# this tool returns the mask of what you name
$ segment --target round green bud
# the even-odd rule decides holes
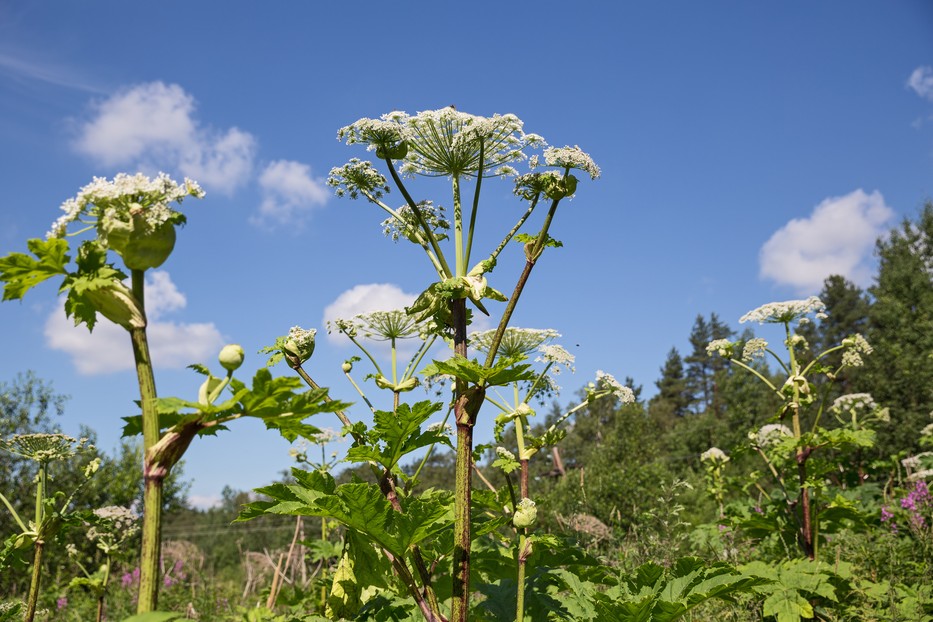
[[[349,373],[352,369],[352,363],[348,361],[345,361],[341,366],[342,371],[345,373]]]
[[[517,528],[527,528],[532,526],[536,521],[537,511],[535,502],[526,497],[522,499],[516,507],[512,523]]]
[[[233,371],[239,368],[243,363],[245,356],[244,348],[237,344],[230,344],[223,347],[218,358],[220,363],[223,368],[229,371]]]
[[[107,239],[107,245],[121,256],[126,266],[131,269],[145,270],[161,266],[172,252],[176,241],[175,225],[170,220],[153,227],[141,214],[135,214],[128,221],[115,218],[109,218],[102,221],[101,225]]]

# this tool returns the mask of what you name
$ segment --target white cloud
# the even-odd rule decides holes
[[[259,178],[263,198],[257,215],[250,219],[256,225],[301,226],[313,208],[325,204],[329,195],[323,179],[312,177],[310,167],[299,162],[283,160],[279,160],[271,163],[264,169]]]
[[[814,293],[820,289],[825,278],[832,274],[839,274],[860,285],[868,285],[871,275],[871,268],[868,262],[875,242],[884,229],[884,225],[893,216],[893,210],[885,204],[882,195],[876,191],[870,194],[859,189],[845,196],[827,198],[817,205],[808,218],[794,219],[773,234],[762,247],[759,254],[760,276],[793,287],[802,293]]]
[[[923,98],[933,101],[933,67],[927,66],[923,66],[915,69],[912,73],[907,82],[907,86]]]
[[[195,116],[196,101],[178,85],[152,82],[129,88],[93,105],[93,117],[80,126],[75,145],[77,150],[108,166],[135,166],[148,171],[175,170],[198,181],[207,189],[229,194],[246,181],[252,169],[256,142],[252,135],[234,127],[224,131],[202,125]]]
[[[186,300],[165,271],[153,271],[147,281],[145,293],[149,325],[147,330],[153,366],[157,368],[181,368],[192,363],[212,360],[225,341],[213,323],[181,323],[158,321],[162,314],[184,308]],[[87,375],[103,374],[132,369],[134,364],[129,336],[126,330],[100,317],[92,333],[84,326],[74,326],[73,320],[65,317],[61,307],[54,310],[46,320],[45,329],[46,344],[52,349],[62,351],[70,356],[79,373]]]
[[[328,321],[351,318],[358,314],[399,309],[410,306],[418,295],[404,292],[401,288],[392,284],[384,283],[382,284],[368,284],[358,285],[342,293],[330,304],[324,310],[322,321],[325,327]],[[349,344],[349,340],[337,331],[327,335],[328,340],[337,344]]]

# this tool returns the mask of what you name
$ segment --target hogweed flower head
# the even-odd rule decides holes
[[[114,551],[122,544],[132,538],[139,530],[139,518],[133,510],[120,506],[107,506],[93,510],[93,514],[98,519],[88,530],[86,535],[89,541],[96,543],[97,547],[107,553]]]
[[[352,199],[357,199],[360,194],[377,200],[390,191],[386,178],[374,168],[371,162],[352,158],[348,163],[341,167],[335,167],[331,169],[326,183],[335,189],[335,194],[339,197],[348,196]]]
[[[700,455],[700,459],[704,462],[709,462],[715,465],[719,465],[724,464],[731,459],[720,449],[716,447],[711,447]]]
[[[742,352],[742,361],[748,363],[749,363],[758,358],[763,357],[768,344],[766,340],[759,338],[752,338],[745,342]]]
[[[88,444],[88,438],[76,439],[68,435],[57,433],[37,433],[33,434],[14,435],[8,439],[0,440],[0,448],[39,463],[45,464],[54,461],[63,461],[71,459],[81,450],[93,450],[94,446]]]
[[[783,438],[792,437],[793,433],[788,427],[782,424],[768,424],[763,426],[756,432],[749,433],[749,436],[756,447],[764,448],[773,445],[781,441]]]
[[[396,309],[385,311],[375,311],[356,315],[352,320],[343,320],[345,326],[353,325],[353,336],[359,334],[375,341],[386,341],[412,338],[420,335],[420,326],[414,317],[401,310]]]
[[[873,348],[861,334],[854,334],[842,340],[842,344],[845,348],[842,358],[842,364],[847,367],[861,367],[864,363],[861,355],[872,354]]]
[[[601,370],[596,371],[596,387],[609,390],[623,404],[635,403],[635,395],[631,388],[623,385],[615,379],[612,375]]]
[[[558,344],[540,345],[537,350],[542,354],[534,360],[537,362],[551,363],[553,372],[559,374],[562,367],[568,369],[573,373],[575,372],[574,362],[576,358],[564,348]]]
[[[561,148],[555,147],[550,147],[544,150],[544,158],[547,165],[567,169],[576,169],[581,170],[588,174],[594,180],[600,177],[601,172],[599,167],[596,165],[591,156],[584,152],[577,146],[572,147],[566,146]]]
[[[393,216],[384,220],[381,224],[385,235],[396,242],[401,238],[405,238],[417,243],[421,242],[421,226],[417,217],[410,206],[406,204],[400,207],[397,211],[401,220]],[[427,225],[439,240],[445,239],[446,235],[443,231],[449,230],[451,225],[445,214],[445,209],[442,205],[435,207],[432,201],[426,200],[417,204],[417,208]]]
[[[110,248],[120,254],[129,268],[142,270],[159,267],[173,250],[175,239],[175,226],[185,224],[185,216],[171,207],[172,203],[179,204],[188,196],[200,198],[206,195],[197,183],[186,178],[183,184],[179,185],[162,172],[154,180],[142,174],[129,175],[120,173],[111,181],[96,176],[92,182],[80,190],[77,196],[64,202],[61,209],[65,212],[52,226],[46,237],[64,237],[70,223],[77,221],[96,227],[98,240],[105,248]]]
[[[497,350],[497,355],[505,357],[527,356],[551,340],[560,337],[559,333],[552,329],[534,329],[514,327],[508,327],[505,331]],[[488,354],[497,330],[488,330],[471,333],[470,343],[476,350]]]
[[[727,339],[717,339],[710,342],[706,347],[707,355],[711,356],[716,353],[725,358],[729,358],[733,355],[734,343]]]
[[[815,312],[817,318],[825,317],[825,305],[817,296],[812,296],[804,300],[792,300],[781,302],[774,302],[763,305],[747,313],[740,318],[739,323],[753,322],[763,323],[789,323]]]
[[[475,176],[481,172],[502,175],[514,174],[514,169],[509,164],[525,158],[524,148],[544,146],[541,136],[523,133],[521,120],[511,114],[483,117],[458,111],[451,106],[442,109],[423,111],[413,116],[399,111],[390,112],[379,119],[364,118],[338,130],[338,138],[349,144],[364,144],[379,157],[402,161],[400,169],[406,175],[445,176]]]

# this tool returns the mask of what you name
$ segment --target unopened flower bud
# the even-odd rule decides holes
[[[349,373],[352,369],[352,363],[349,361],[345,361],[341,366],[342,371],[345,373]]]
[[[532,526],[536,521],[537,511],[535,502],[526,497],[522,499],[516,507],[512,523],[517,528],[527,528]]]
[[[239,344],[228,344],[222,348],[218,358],[220,363],[223,368],[229,371],[233,371],[239,368],[243,363],[245,355],[244,349]]]

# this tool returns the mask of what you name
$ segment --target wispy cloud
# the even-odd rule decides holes
[[[918,95],[928,100],[933,101],[933,67],[927,66],[922,66],[915,69],[911,74],[906,84],[906,86],[912,90]]]
[[[306,221],[313,209],[325,204],[329,196],[323,179],[312,177],[310,167],[300,162],[284,160],[278,160],[269,164],[259,176],[259,183],[263,197],[257,214],[249,220],[254,224],[266,227],[301,227]]]
[[[126,89],[93,104],[91,117],[80,125],[74,145],[77,150],[107,166],[134,166],[151,173],[160,170],[177,171],[196,180],[209,190],[230,194],[247,181],[252,171],[257,142],[251,134],[235,127],[222,130],[202,124],[195,115],[196,101],[180,85],[151,82]]]
[[[802,293],[815,293],[820,289],[825,278],[833,274],[839,274],[860,285],[868,285],[871,277],[870,256],[875,242],[894,213],[884,202],[883,196],[877,191],[868,194],[859,189],[844,196],[827,198],[817,205],[808,218],[794,219],[773,234],[762,247],[759,254],[760,276],[782,285],[788,285]]]
[[[145,285],[149,325],[147,329],[153,365],[158,368],[181,368],[192,363],[212,360],[224,343],[221,334],[213,323],[180,323],[160,320],[164,315],[186,307],[186,298],[177,288],[166,271],[153,271]],[[87,375],[97,375],[132,369],[133,363],[129,339],[126,330],[102,318],[90,333],[84,325],[76,327],[71,319],[66,318],[61,307],[57,307],[46,320],[44,333],[48,347],[64,352],[70,356],[78,372]]]
[[[44,64],[13,56],[7,53],[0,52],[0,73],[19,80],[39,82],[63,88],[82,91],[97,94],[104,94],[105,90],[80,78],[79,72],[73,69],[49,64]]]

